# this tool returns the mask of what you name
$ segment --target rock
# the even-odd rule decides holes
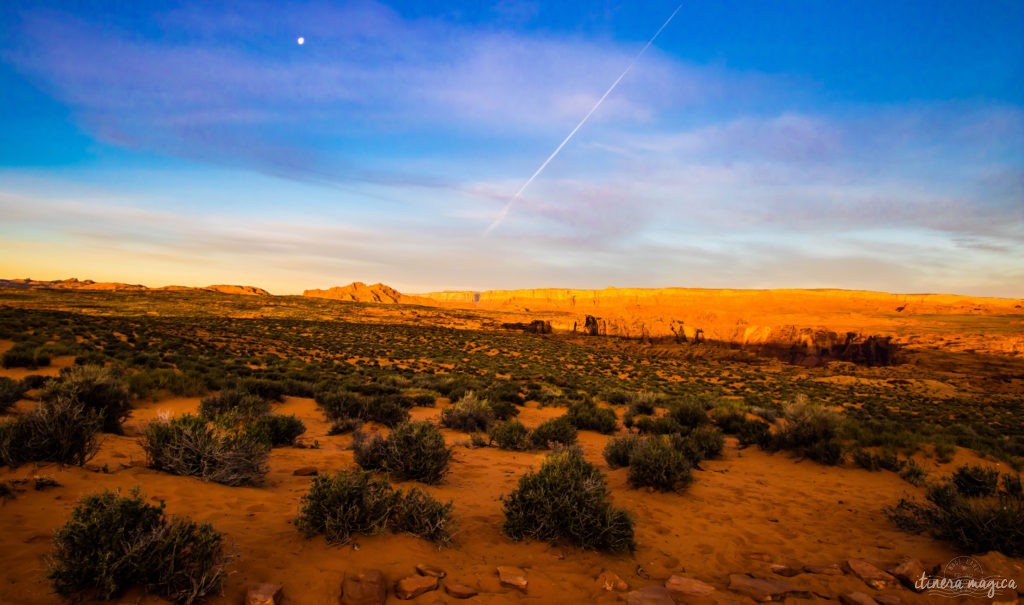
[[[901,600],[898,596],[890,594],[878,594],[874,596],[874,600],[881,605],[900,605]]]
[[[283,586],[275,584],[264,583],[250,585],[248,588],[245,601],[245,605],[280,605],[283,599]]]
[[[417,564],[416,569],[417,573],[423,576],[429,576],[441,579],[445,578],[447,575],[443,569],[429,564]]]
[[[894,576],[906,587],[916,592],[922,592],[917,588],[916,584],[926,572],[921,561],[911,558],[907,558],[896,567],[888,571],[893,576]]]
[[[297,469],[293,471],[293,476],[314,476],[318,475],[318,469],[314,466],[306,466]]]
[[[413,575],[401,579],[395,584],[394,591],[398,599],[405,600],[410,600],[419,596],[427,592],[437,590],[439,585],[437,577],[433,576]]]
[[[520,568],[509,566],[498,566],[497,571],[501,584],[507,586],[526,592],[528,583],[526,576],[526,572]]]
[[[384,574],[378,569],[367,569],[356,573],[346,573],[342,583],[341,600],[341,605],[383,605],[387,595],[387,588]]]
[[[772,558],[769,554],[761,552],[748,552],[743,555],[747,558],[753,560],[770,563],[772,562]]]
[[[829,565],[825,566],[821,565],[807,565],[802,568],[804,572],[813,574],[824,575],[832,575],[834,576],[843,575],[843,573],[839,566],[835,565]]]
[[[765,602],[779,600],[789,593],[802,592],[801,589],[790,583],[782,580],[754,578],[743,574],[730,574],[729,590],[743,594],[750,597],[756,601]]]
[[[844,564],[845,569],[860,579],[870,587],[879,590],[896,585],[897,580],[893,576],[887,573],[870,563],[861,559],[849,559]]]
[[[662,586],[648,586],[631,592],[626,595],[626,601],[627,605],[675,605],[675,602],[666,588]]]
[[[773,564],[770,568],[773,573],[785,577],[793,577],[800,574],[801,570],[782,565],[777,564]]]
[[[480,593],[474,588],[463,584],[446,582],[444,585],[445,592],[454,598],[459,599],[469,599]]]
[[[678,575],[672,575],[666,582],[665,587],[673,599],[679,601],[688,598],[709,596],[716,591],[715,587],[701,581]]]
[[[613,572],[606,570],[598,576],[598,582],[605,591],[623,592],[629,589],[628,584],[619,576]]]
[[[867,594],[860,592],[852,592],[850,593],[844,593],[839,596],[840,603],[843,605],[878,605],[877,601]]]

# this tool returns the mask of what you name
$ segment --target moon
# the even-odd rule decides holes
[[[300,36],[300,37],[297,38],[297,44],[301,46],[302,45],[305,43],[305,38]]]

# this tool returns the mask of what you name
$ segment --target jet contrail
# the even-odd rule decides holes
[[[526,189],[541,173],[596,111],[610,94],[633,67],[680,10],[683,4],[680,4],[637,54],[623,72],[611,85],[591,109],[513,196],[503,208],[496,219],[485,230],[482,235],[486,236],[496,228],[501,225],[507,216],[513,203],[517,200]]]

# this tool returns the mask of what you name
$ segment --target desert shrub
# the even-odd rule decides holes
[[[441,504],[422,491],[414,488],[407,494],[392,488],[386,479],[376,478],[368,471],[342,470],[332,476],[322,475],[315,477],[308,493],[302,499],[295,525],[307,538],[322,532],[329,543],[342,544],[348,542],[353,534],[374,535],[388,528],[414,534],[442,544],[450,541],[451,503]]]
[[[412,396],[412,401],[414,406],[423,407],[434,407],[436,404],[436,397],[432,394],[417,394]]]
[[[506,380],[501,380],[493,383],[485,390],[480,394],[485,398],[492,402],[501,402],[510,403],[514,405],[520,405],[524,403],[525,399],[521,394],[519,385],[513,382]]]
[[[927,473],[912,457],[904,462],[899,472],[899,476],[904,480],[911,484],[919,487],[925,485]]]
[[[670,417],[683,427],[690,428],[694,428],[709,423],[707,412],[704,401],[698,398],[691,398],[675,403],[668,408],[667,417]]]
[[[717,457],[722,454],[725,444],[725,438],[721,431],[711,426],[701,426],[684,435],[678,434],[671,436],[670,441],[674,448],[683,453],[694,466],[703,460]]]
[[[296,415],[268,414],[251,420],[247,429],[257,434],[273,447],[288,446],[294,445],[297,438],[307,430],[304,424]]]
[[[542,423],[531,432],[530,437],[530,441],[533,446],[537,448],[549,448],[555,445],[571,445],[577,442],[577,430],[566,415],[555,418],[550,419]]]
[[[613,469],[629,466],[630,457],[643,438],[633,434],[627,434],[609,439],[603,451],[603,456],[608,465]]]
[[[25,377],[21,380],[21,388],[25,391],[41,388],[52,379],[46,376],[36,374],[32,374]]]
[[[951,542],[958,550],[968,553],[975,553],[996,550],[1010,557],[1024,557],[1024,501],[1019,490],[1005,489],[1007,482],[1011,485],[1016,482],[1012,478],[1004,484],[1004,489],[986,497],[971,497],[963,494],[953,480],[929,486],[923,503],[912,500],[903,499],[895,506],[884,509],[886,516],[903,530],[915,533],[926,532],[935,538]],[[1016,485],[1021,480],[1017,476]]]
[[[494,412],[488,401],[480,399],[471,391],[468,392],[452,406],[442,411],[441,416],[441,424],[446,427],[470,433],[477,432],[486,432],[494,418]]]
[[[641,391],[633,393],[628,396],[629,410],[634,416],[641,415],[653,415],[655,412],[655,407],[664,401],[664,396],[659,393],[647,391]]]
[[[494,420],[507,420],[516,417],[520,412],[514,403],[508,401],[488,399],[488,402],[492,410]]]
[[[269,445],[260,435],[248,430],[226,430],[214,428],[205,418],[185,414],[173,419],[160,419],[150,423],[141,442],[151,468],[178,475],[194,476],[203,480],[231,486],[261,484],[267,471],[267,462],[269,455]]]
[[[997,469],[978,465],[964,465],[957,468],[954,472],[951,479],[957,490],[966,497],[990,496],[996,493],[999,487],[1000,474]]]
[[[47,574],[57,593],[69,597],[111,599],[130,586],[140,586],[173,602],[189,604],[219,589],[229,558],[223,551],[221,534],[208,524],[198,524],[185,517],[167,519],[162,508],[148,504],[136,489],[128,498],[109,492],[86,496],[77,503],[71,518],[54,536],[54,550]]]
[[[227,424],[232,424],[238,420],[253,419],[270,413],[271,405],[264,399],[256,395],[237,389],[225,389],[218,393],[203,399],[200,404],[199,413],[201,417],[211,420],[220,418],[226,420]]]
[[[184,397],[201,395],[207,393],[207,387],[205,381],[200,375],[192,373],[186,373],[171,369],[147,369],[132,374],[128,379],[128,389],[134,396],[142,398],[149,397],[159,391],[166,391],[174,395]]]
[[[583,401],[570,405],[567,415],[571,423],[579,430],[592,430],[604,434],[611,434],[618,428],[618,421],[614,410],[605,407],[601,407],[592,401]]]
[[[318,388],[314,399],[329,419],[335,421],[347,418],[355,418],[365,421],[372,421],[393,427],[409,419],[408,410],[412,402],[401,395],[393,394],[366,395],[354,393],[339,387]]]
[[[102,418],[102,430],[109,433],[122,434],[122,422],[127,418],[131,410],[131,396],[124,380],[113,369],[97,366],[76,366],[62,370],[59,379],[46,382],[42,392],[42,401],[52,401],[58,398],[66,398],[81,403],[87,412],[96,411]]]
[[[9,407],[24,396],[24,389],[21,382],[5,377],[0,377],[0,412],[6,411]]]
[[[582,548],[614,552],[634,550],[633,523],[627,512],[612,506],[602,473],[593,465],[585,460],[580,449],[575,447],[556,450],[546,458],[539,470],[521,476],[516,490],[502,498],[505,520],[503,526],[505,533],[514,540],[530,539],[551,541],[563,538]]]
[[[19,343],[4,353],[0,361],[4,368],[11,368],[20,367],[32,369],[49,366],[51,360],[49,355],[39,347],[31,343]]]
[[[489,435],[490,442],[495,443],[500,449],[519,450],[524,450],[530,448],[530,431],[520,420],[509,420],[508,421],[496,423],[491,429]]]
[[[712,411],[714,421],[723,433],[734,435],[739,434],[743,427],[748,423],[747,416],[747,408],[737,402],[728,400],[721,400],[715,406]]]
[[[104,421],[96,410],[88,410],[79,402],[62,395],[43,402],[32,412],[22,414],[13,420],[0,425],[0,464],[14,466],[27,462],[56,462],[60,464],[82,465],[94,456],[98,448],[98,434]]]
[[[382,438],[378,435],[368,438],[357,436],[353,444],[355,461],[362,467],[369,470],[383,470],[402,480],[416,480],[431,484],[439,483],[447,472],[452,452],[445,444],[444,438],[438,428],[428,421],[403,422],[395,428],[387,438]]]
[[[871,471],[888,470],[896,472],[900,471],[903,465],[894,450],[887,448],[878,453],[874,453],[863,449],[856,449],[852,454],[852,458],[855,464],[867,470]]]
[[[839,414],[808,402],[799,400],[784,407],[784,422],[765,444],[769,450],[790,450],[823,464],[834,465],[842,462],[843,454],[839,433],[841,418]]]
[[[263,378],[245,378],[239,381],[236,388],[242,392],[254,395],[264,400],[280,402],[284,400],[284,396],[286,391],[286,384],[280,381]]]
[[[737,433],[738,440],[741,447],[748,447],[751,445],[757,445],[767,450],[771,449],[773,436],[770,430],[770,426],[764,422],[753,420],[745,420],[740,426]]]
[[[653,437],[642,440],[635,448],[629,460],[628,482],[635,488],[652,487],[661,491],[669,491],[682,488],[692,482],[691,465],[684,454],[675,448],[664,437]]]
[[[601,395],[606,402],[611,405],[623,405],[629,403],[629,396],[625,391],[612,389],[604,392]]]
[[[936,459],[941,463],[947,463],[951,462],[956,451],[956,445],[947,441],[940,441],[934,444],[934,454]]]
[[[331,436],[345,434],[350,432],[357,431],[361,428],[364,423],[361,419],[353,418],[342,418],[334,421],[328,430],[327,434]]]
[[[676,419],[671,416],[666,415],[658,417],[644,416],[637,419],[633,422],[634,427],[642,434],[655,435],[666,435],[684,432],[686,429]]]

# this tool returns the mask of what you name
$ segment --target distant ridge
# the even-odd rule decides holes
[[[338,286],[327,289],[311,289],[303,291],[303,296],[353,302],[391,304],[431,305],[435,302],[426,298],[405,295],[391,287],[381,283],[369,285],[362,282],[354,282],[345,286]]]
[[[272,296],[268,291],[254,286],[234,285],[213,285],[205,287],[194,287],[170,285],[157,288],[152,288],[138,284],[130,284],[115,282],[96,282],[92,280],[81,280],[74,278],[47,281],[26,278],[22,279],[0,279],[0,287],[16,287],[38,289],[76,290],[99,291],[208,291],[236,295],[259,296]]]

